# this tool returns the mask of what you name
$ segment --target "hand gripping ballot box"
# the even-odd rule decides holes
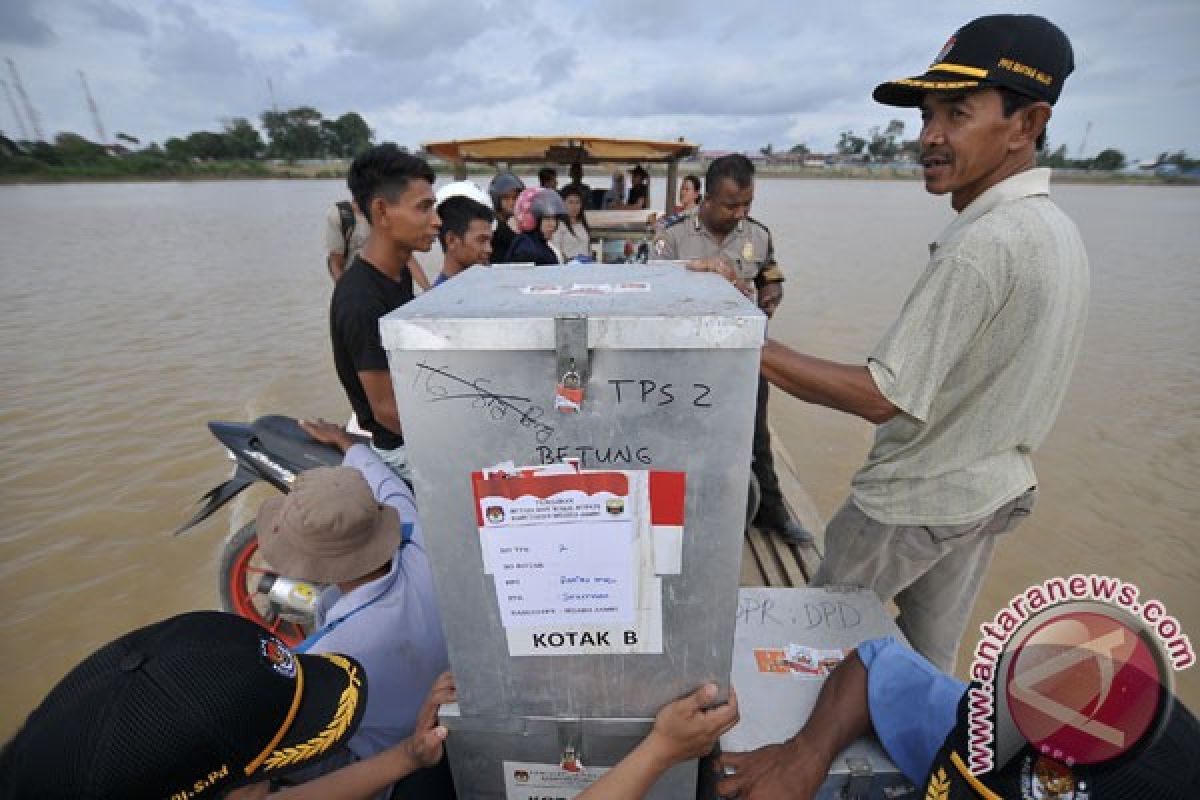
[[[679,264],[653,263],[644,266],[474,267],[385,317],[380,324],[404,431],[459,698],[460,723],[451,733],[450,754],[454,766],[456,730],[498,728],[550,731],[589,768],[628,750],[603,744],[605,721],[632,748],[659,708],[709,680],[727,683],[732,648],[756,390],[765,317],[733,287],[716,275],[686,272]]]
[[[831,587],[806,589],[742,588],[739,593],[732,676],[739,702],[740,722],[719,740],[722,752],[746,752],[790,739],[810,716],[824,680],[841,659],[863,641],[883,636],[905,639],[875,593],[867,589]],[[827,779],[815,795],[818,800],[892,800],[917,797],[917,792],[887,755],[873,735],[854,742],[835,759]],[[702,769],[703,797],[716,798],[713,773],[707,762]]]
[[[636,747],[650,732],[654,719],[612,718],[517,717],[506,719],[463,716],[456,704],[441,708],[438,720],[448,728],[447,749],[458,800],[571,800]],[[677,764],[661,776],[645,796],[645,800],[691,800],[697,796],[697,761]]]

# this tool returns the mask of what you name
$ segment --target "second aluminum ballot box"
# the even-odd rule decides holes
[[[461,800],[568,800],[587,788],[635,748],[651,731],[654,719],[620,719],[541,717],[520,717],[502,720],[461,716],[455,704],[441,707],[438,720],[450,730],[445,744],[457,794]],[[691,800],[696,797],[697,761],[688,761],[673,766],[662,775],[644,795],[645,800]]]
[[[739,593],[732,676],[739,702],[740,722],[720,739],[720,749],[729,752],[749,751],[788,740],[801,728],[811,713],[825,678],[847,653],[863,641],[883,636],[905,639],[873,591],[862,589],[800,589],[742,588]],[[917,792],[890,759],[874,736],[855,741],[835,759],[828,777],[816,795],[819,800],[854,798],[861,800],[891,800],[917,797]],[[701,796],[715,797],[710,760],[706,760],[699,773],[706,784]]]
[[[717,275],[686,272],[679,263],[640,266],[500,267],[470,269],[380,320],[436,583],[438,600],[463,717],[568,716],[651,719],[660,707],[710,679],[725,683],[730,667],[759,364],[766,319],[741,293]]]

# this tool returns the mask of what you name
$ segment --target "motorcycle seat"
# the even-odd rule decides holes
[[[260,442],[264,451],[273,457],[296,468],[294,472],[318,466],[337,466],[342,463],[343,455],[337,448],[317,442],[301,429],[294,418],[281,415],[267,415],[254,420],[252,427]]]

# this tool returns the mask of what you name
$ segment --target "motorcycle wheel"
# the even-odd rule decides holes
[[[259,590],[262,578],[271,572],[258,552],[256,523],[251,521],[227,538],[222,551],[218,573],[219,582],[218,589],[223,610],[237,614],[254,622],[272,633],[289,646],[294,646],[303,641],[311,627],[311,622],[282,613],[280,608]]]

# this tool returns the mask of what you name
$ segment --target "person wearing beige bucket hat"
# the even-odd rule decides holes
[[[321,772],[373,756],[412,735],[422,703],[438,675],[448,668],[446,646],[434,595],[432,572],[412,491],[369,446],[357,442],[336,425],[319,420],[299,423],[315,440],[338,447],[345,454],[342,466],[318,468],[299,474],[289,494],[266,501],[258,511],[257,526],[261,554],[273,568],[290,577],[327,584],[316,603],[316,631],[296,648],[299,652],[341,652],[358,659],[370,679],[372,690],[360,728],[340,756],[322,763]],[[448,772],[424,770],[409,778],[415,787],[396,796],[436,797],[444,793],[438,782],[448,782]]]
[[[314,468],[298,475],[289,494],[275,497],[265,502],[258,513],[258,535],[264,554],[274,568],[287,575],[327,584],[352,582],[387,567],[402,542],[400,516],[397,508],[378,502],[359,470],[348,466]]]

